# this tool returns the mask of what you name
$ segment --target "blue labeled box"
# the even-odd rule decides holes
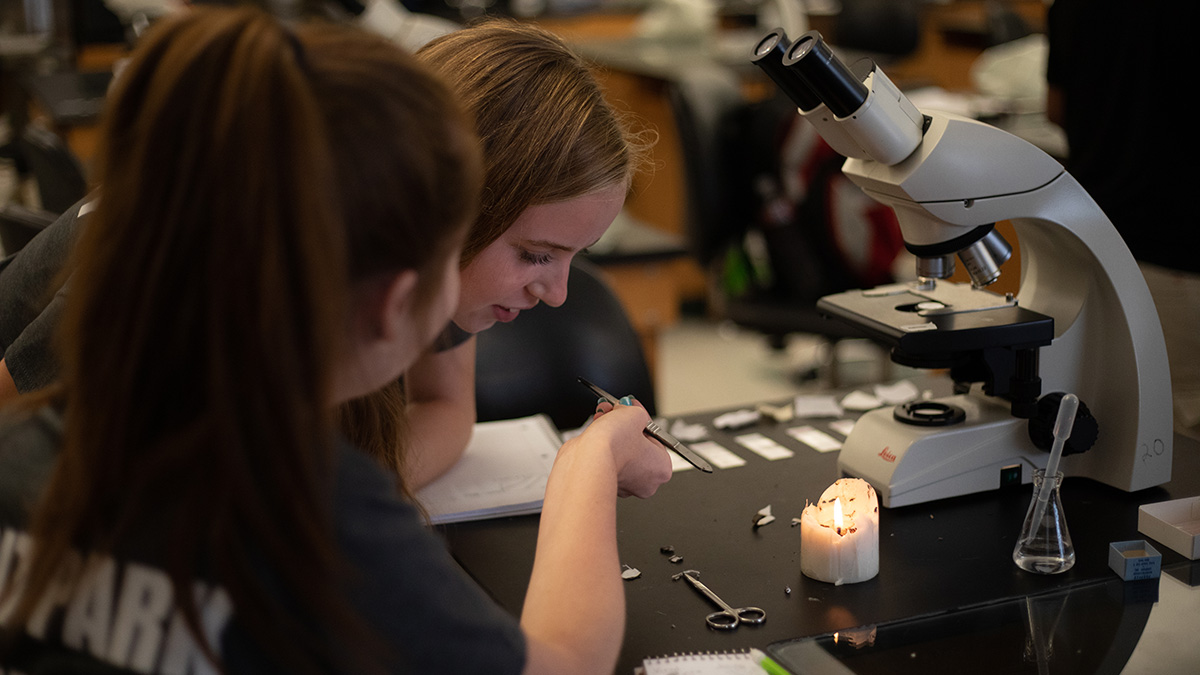
[[[1161,554],[1144,540],[1131,540],[1133,541],[1114,542],[1110,544],[1109,557],[1109,567],[1124,580],[1128,581],[1160,577],[1161,568]]]

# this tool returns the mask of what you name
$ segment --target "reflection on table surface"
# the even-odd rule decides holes
[[[1200,614],[1200,563],[1193,563],[1164,571],[1159,586],[1159,599],[1152,610],[1139,640],[1122,672],[1126,675],[1162,675],[1200,671],[1200,640],[1196,639],[1196,622]]]
[[[737,431],[712,430],[709,439],[745,460],[711,474],[682,470],[650,500],[621,500],[618,506],[618,542],[622,563],[638,569],[642,575],[626,584],[627,623],[617,674],[626,675],[646,657],[677,653],[739,650],[827,636],[864,626],[875,626],[877,650],[917,640],[914,626],[964,631],[968,646],[950,672],[1015,672],[1007,667],[1024,664],[1026,598],[1036,598],[1039,617],[1044,599],[1064,599],[1060,626],[1096,622],[1096,638],[1079,644],[1101,648],[1119,637],[1127,641],[1104,652],[1084,650],[1078,668],[1057,666],[1049,672],[1120,672],[1126,658],[1139,663],[1133,648],[1145,631],[1148,646],[1160,631],[1147,621],[1155,607],[1160,615],[1184,595],[1166,575],[1195,566],[1174,550],[1154,544],[1162,555],[1163,581],[1137,585],[1121,582],[1108,566],[1109,543],[1147,538],[1136,529],[1139,505],[1200,494],[1200,445],[1191,439],[1176,438],[1171,482],[1131,494],[1087,479],[1069,478],[1063,485],[1063,503],[1077,554],[1075,567],[1061,574],[1045,576],[1023,572],[1012,563],[1012,549],[1031,496],[1031,485],[881,511],[880,570],[876,579],[839,586],[810,580],[799,573],[799,531],[788,523],[839,477],[836,452],[821,452],[797,440],[792,429],[803,424],[840,438],[836,420],[805,419],[782,423],[765,421]],[[532,566],[538,520],[530,516],[460,524],[441,528],[457,561],[506,609],[519,615]],[[706,627],[703,616],[712,611],[706,600],[672,578],[683,569],[698,569],[706,583],[733,604],[761,606],[770,618],[763,624],[719,633]],[[773,461],[744,448],[745,434],[767,438],[791,452]],[[1059,660],[1076,649],[1076,638],[1050,633]],[[1161,584],[1164,597],[1128,604],[1125,597],[1150,585],[1156,592]],[[764,527],[754,527],[754,515],[769,504],[778,520]],[[680,417],[687,423],[710,423],[721,410]],[[1189,583],[1187,589],[1193,618],[1200,603]],[[1004,662],[994,655],[1016,649],[1016,661]],[[678,563],[660,551],[668,544],[683,559]],[[940,646],[921,650],[931,658],[940,653]],[[944,672],[924,664],[920,672]],[[926,624],[943,616],[946,624]]]
[[[969,663],[972,673],[1120,673],[1141,675],[1194,672],[1200,665],[1200,644],[1194,637],[1195,617],[1200,614],[1200,563],[1189,563],[1166,570],[1160,579],[1125,582],[1116,577],[1093,584],[1003,601],[943,614],[845,630],[811,638],[779,642],[767,648],[773,657],[797,675],[853,675],[957,672]]]

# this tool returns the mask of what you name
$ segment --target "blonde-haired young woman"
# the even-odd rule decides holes
[[[410,487],[421,487],[448,469],[462,455],[475,419],[475,340],[471,337],[496,323],[517,320],[521,312],[541,302],[553,307],[563,304],[572,257],[599,240],[620,211],[634,174],[644,162],[647,139],[634,132],[604,97],[587,64],[551,32],[520,22],[493,20],[439,37],[418,51],[417,57],[444,75],[473,118],[475,129],[482,142],[485,174],[480,213],[471,226],[463,249],[460,303],[441,348],[422,357],[404,376],[409,407],[407,457],[402,473]]]

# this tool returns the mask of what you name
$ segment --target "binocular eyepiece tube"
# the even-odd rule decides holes
[[[752,62],[763,70],[797,106],[803,113],[811,112],[823,103],[836,117],[846,117],[860,108],[870,94],[869,89],[836,57],[817,31],[808,31],[792,42],[781,27],[766,34],[755,47]]]
[[[889,166],[904,160],[920,144],[924,125],[923,116],[881,71],[872,66],[865,78],[857,76],[837,57],[818,31],[807,31],[792,42],[782,28],[776,28],[765,35],[755,46],[752,62],[763,70],[798,107],[802,115],[812,123],[820,134],[835,151],[849,158],[871,159]]]
[[[792,43],[782,61],[782,66],[790,70],[796,71],[834,115],[840,118],[848,117],[863,106],[870,94],[869,90],[832,51],[817,31],[808,31]]]
[[[811,112],[821,105],[822,101],[797,72],[784,65],[783,60],[792,45],[782,27],[773,30],[763,37],[755,47],[752,62],[764,71],[797,106],[804,113]]]

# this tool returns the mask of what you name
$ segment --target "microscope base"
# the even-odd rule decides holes
[[[1003,404],[980,394],[965,394],[935,400],[962,409],[966,416],[962,421],[946,426],[917,426],[899,421],[894,417],[894,407],[867,412],[859,419],[840,452],[838,464],[842,473],[864,479],[874,486],[883,505],[890,508],[1021,485],[1032,481],[1033,469],[1044,468],[1048,456],[1029,441],[1026,420],[1014,418]]]

